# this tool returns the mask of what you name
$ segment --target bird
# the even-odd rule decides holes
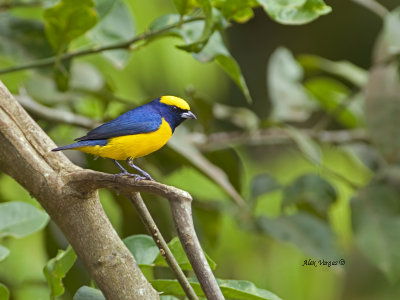
[[[73,150],[77,150],[97,156],[111,159],[121,171],[116,176],[126,175],[135,177],[135,181],[146,179],[154,181],[152,177],[145,171],[134,164],[134,159],[145,156],[158,150],[164,146],[171,137],[177,127],[186,119],[197,119],[195,115],[191,112],[189,104],[182,98],[166,95],[168,96],[162,96],[150,102],[130,110],[116,118],[93,129],[84,136],[75,139],[75,143],[53,149],[51,151]],[[133,174],[129,173],[117,160],[126,160],[127,164],[143,175]]]

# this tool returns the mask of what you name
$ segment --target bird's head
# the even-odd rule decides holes
[[[159,108],[159,110],[163,118],[170,124],[172,131],[180,124],[187,119],[196,119],[196,117],[190,110],[190,106],[186,101],[181,98],[173,96],[163,96],[154,101]]]

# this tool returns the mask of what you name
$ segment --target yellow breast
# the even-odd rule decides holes
[[[130,157],[135,158],[145,156],[159,149],[165,145],[172,135],[172,131],[170,125],[163,119],[159,129],[154,132],[123,136],[111,138],[106,146],[99,146],[89,147],[89,146],[77,148],[76,149],[86,153],[117,160],[124,160]]]

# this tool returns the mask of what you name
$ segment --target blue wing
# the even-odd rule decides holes
[[[89,140],[108,139],[114,137],[144,133],[153,132],[159,128],[162,122],[162,117],[152,106],[144,105],[126,112],[117,118],[98,127],[89,132],[84,136],[74,140],[81,141]]]

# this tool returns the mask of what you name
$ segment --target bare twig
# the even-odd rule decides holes
[[[68,175],[68,181],[70,186],[88,191],[101,188],[110,188],[129,196],[134,192],[147,192],[158,195],[169,200],[175,225],[179,238],[192,266],[194,271],[207,299],[218,300],[224,298],[216,280],[202,250],[195,231],[192,218],[191,204],[192,198],[189,193],[178,189],[174,187],[151,181],[143,181],[135,182],[135,180],[129,177],[115,177],[114,175],[88,170],[79,170]]]
[[[236,145],[246,144],[247,145],[258,145],[279,144],[292,143],[292,140],[285,130],[281,128],[270,128],[266,129],[261,129],[249,132],[238,131],[214,133],[208,136],[201,134],[191,134],[191,140],[197,147],[203,151],[210,151],[227,148]],[[309,129],[298,129],[303,133],[322,142],[337,144],[343,144],[353,142],[360,142],[369,143],[368,136],[364,129],[321,131],[317,133]]]
[[[8,2],[0,4],[0,12],[6,10],[16,8],[20,8],[35,7],[39,7],[43,5],[43,2],[37,1],[34,1],[30,2]]]
[[[46,120],[54,122],[68,124],[90,129],[99,125],[100,124],[89,118],[66,111],[48,107],[38,103],[34,100],[21,88],[19,96],[14,96],[20,104],[26,109],[34,115]]]
[[[63,61],[72,59],[77,57],[90,55],[100,53],[106,51],[121,49],[132,50],[137,48],[132,48],[138,43],[145,40],[149,40],[165,33],[170,30],[180,26],[180,23],[176,23],[154,31],[150,30],[139,35],[128,41],[111,45],[93,48],[64,54],[60,56],[50,57],[35,61],[31,63],[24,65],[17,66],[4,69],[0,69],[0,75],[24,70],[44,67],[52,65],[57,62],[58,63]],[[183,23],[187,23],[200,20],[204,18],[193,18],[182,21]]]
[[[184,291],[189,300],[194,300],[199,299],[190,284],[187,278],[183,272],[169,248],[161,233],[148,210],[139,192],[135,192],[129,197],[140,217],[147,230],[152,236],[162,255],[166,260],[168,264],[178,280]]]
[[[199,242],[197,238],[193,223],[191,204],[191,199],[171,196],[168,199],[170,203],[176,230],[181,241],[183,247],[204,292],[207,298],[211,300],[223,300],[224,297],[221,291],[209,265]]]
[[[385,17],[388,13],[389,12],[386,7],[385,7],[381,4],[378,2],[374,0],[351,0],[354,2],[364,7],[374,13],[381,18],[385,18]]]

